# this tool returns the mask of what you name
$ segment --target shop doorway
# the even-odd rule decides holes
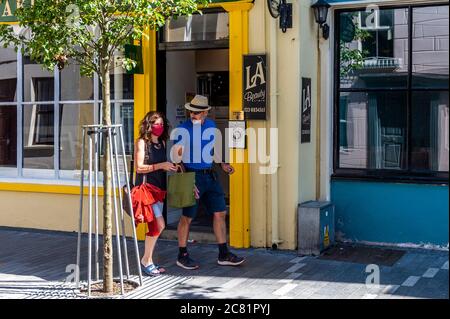
[[[213,119],[222,135],[222,154],[225,154],[225,129],[228,125],[229,113],[229,48],[212,48],[210,49],[182,50],[164,50],[158,52],[157,74],[158,92],[158,109],[166,114],[172,128],[176,127],[190,117],[183,106],[196,94],[201,94],[207,96],[212,107],[207,117]],[[198,209],[197,216],[193,221],[190,228],[192,232],[213,233],[212,217],[206,214],[205,208],[201,202]],[[229,212],[230,195],[229,186],[229,176],[222,171],[219,164],[214,164],[213,168],[217,173],[225,194],[225,201]],[[176,229],[182,210],[166,207],[165,214],[167,229]],[[168,143],[169,150],[173,143]]]

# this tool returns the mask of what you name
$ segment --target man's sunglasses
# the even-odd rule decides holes
[[[202,113],[202,111],[190,111],[191,114],[197,115]]]

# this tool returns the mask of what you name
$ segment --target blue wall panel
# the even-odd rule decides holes
[[[336,231],[340,233],[341,239],[356,241],[364,241],[390,243],[408,243],[421,244],[448,245],[449,239],[449,199],[448,186],[369,182],[345,181],[331,181],[331,198],[336,207]]]

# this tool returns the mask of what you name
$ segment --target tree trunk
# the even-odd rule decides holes
[[[104,241],[103,248],[104,256],[103,283],[104,293],[113,293],[113,262],[112,231],[112,187],[111,183],[112,179],[112,174],[110,166],[111,160],[110,156],[109,135],[105,133],[104,169],[103,167],[104,182],[103,180],[104,194],[103,208],[104,214],[104,226],[103,235]],[[110,112],[111,108],[110,101],[110,82],[109,61],[102,60],[101,70],[102,84],[102,103],[103,101],[102,111],[103,115],[102,120],[102,125],[111,125],[111,116]]]

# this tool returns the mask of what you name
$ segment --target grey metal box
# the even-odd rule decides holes
[[[310,201],[299,204],[298,209],[298,253],[302,255],[320,255],[321,252],[334,244],[335,233],[334,210],[334,206],[331,202],[323,201]]]

